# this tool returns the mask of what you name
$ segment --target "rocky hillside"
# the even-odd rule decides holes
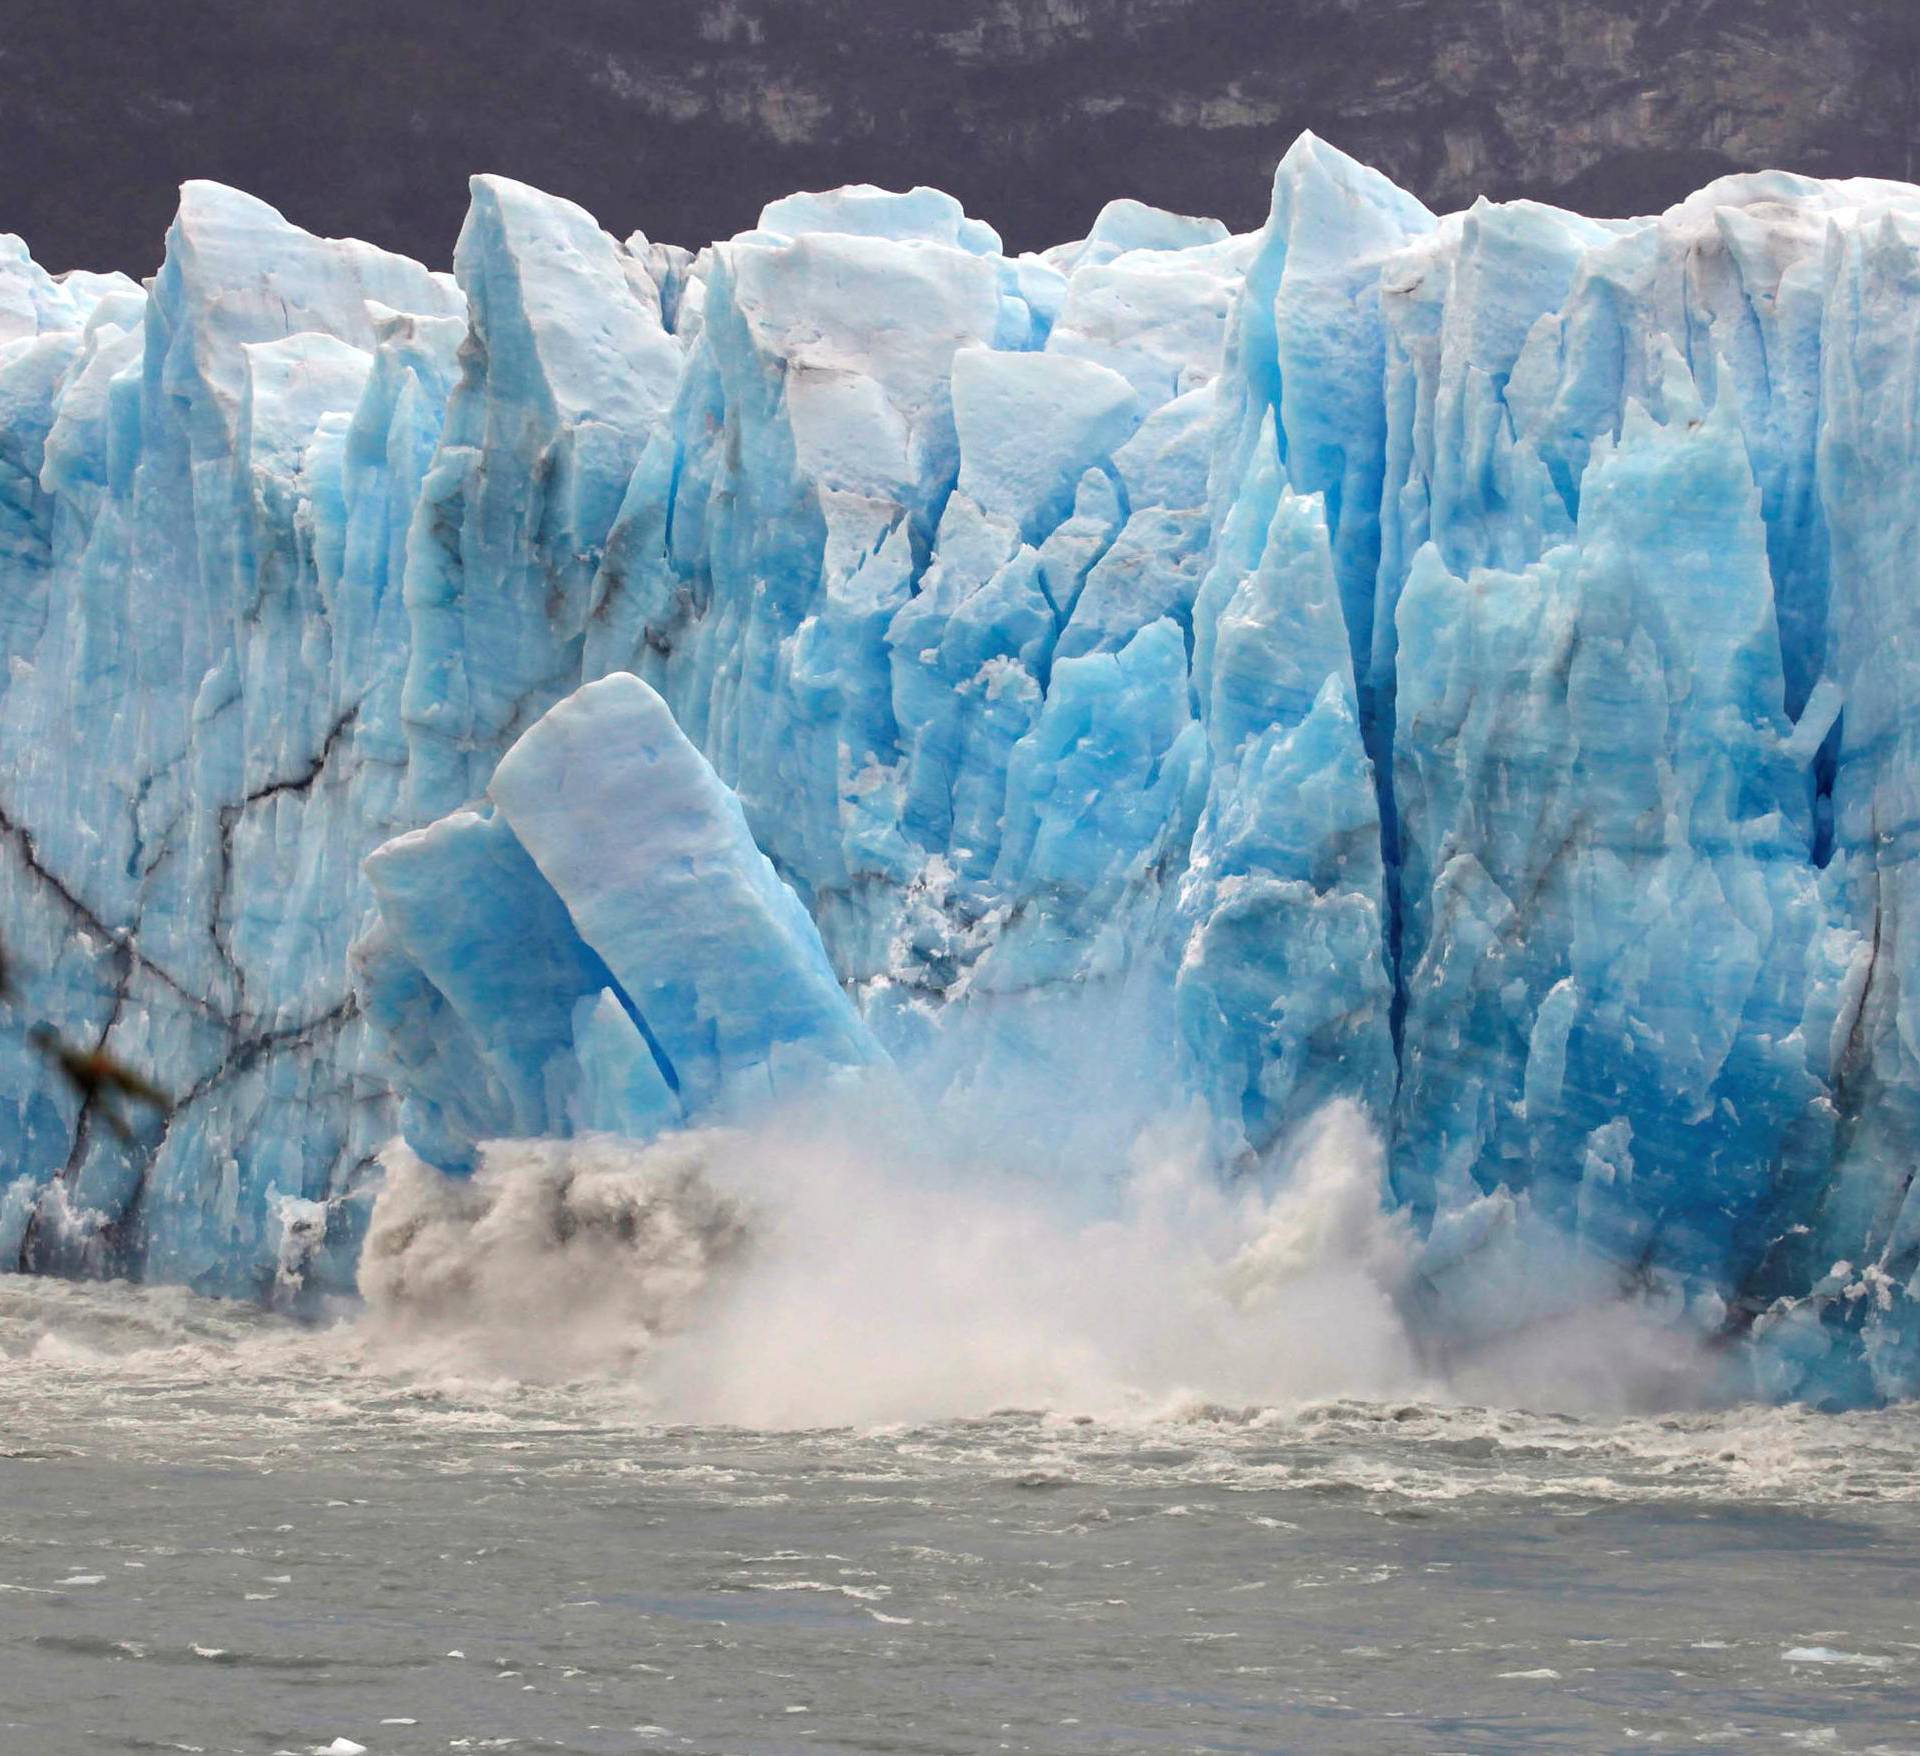
[[[1607,212],[1656,209],[1723,169],[1774,163],[1823,174],[1914,172],[1920,8],[1903,0],[1275,0],[544,0],[197,0],[190,12],[104,0],[12,0],[0,52],[0,229],[24,233],[44,262],[151,271],[179,180],[196,175],[243,183],[313,230],[368,238],[437,263],[447,260],[473,169],[500,170],[579,199],[611,226],[693,244],[746,225],[773,194],[853,180],[942,184],[1023,248],[1079,234],[1103,200],[1120,192],[1250,226],[1263,215],[1271,167],[1297,131],[1309,126],[1442,207],[1473,197],[1531,195]]]

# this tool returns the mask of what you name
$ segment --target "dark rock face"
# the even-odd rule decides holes
[[[198,0],[190,9],[95,0],[13,0],[0,46],[0,219],[51,265],[152,270],[181,178],[214,176],[265,196],[303,226],[447,261],[473,170],[499,170],[582,201],[609,227],[694,245],[749,224],[772,195],[855,180],[943,185],[1022,248],[1080,235],[1103,201],[1118,193],[1252,227],[1264,215],[1270,170],[1295,133],[1309,126],[1444,209],[1486,195],[1533,196],[1608,214],[1660,208],[1721,171],[1771,164],[1822,174],[1914,175],[1920,134],[1920,6],[1909,0],[1312,0],[541,0]]]

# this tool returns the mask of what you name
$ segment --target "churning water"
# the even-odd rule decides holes
[[[1624,1314],[1597,1313],[1526,1350],[1439,1374],[1394,1313],[1406,1240],[1379,1213],[1366,1141],[1338,1117],[1278,1198],[1223,1195],[1148,1152],[1125,1199],[1093,1219],[856,1164],[790,1134],[773,1150],[734,1136],[688,1136],[657,1150],[518,1148],[463,1186],[397,1160],[367,1245],[364,1308],[316,1327],[170,1290],[0,1279],[0,1750],[7,1752],[733,1752],[1436,1752],[1798,1749],[1920,1752],[1920,1411],[1631,1410],[1683,1402],[1687,1363]]]

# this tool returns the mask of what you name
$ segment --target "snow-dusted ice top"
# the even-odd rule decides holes
[[[1920,764],[1920,189],[1764,174],[1724,179],[1657,219],[1600,222],[1521,202],[1444,217],[1307,136],[1283,160],[1258,234],[1116,201],[1083,240],[1020,258],[938,191],[797,194],[700,255],[605,234],[578,207],[497,177],[478,178],[450,278],[360,244],[314,239],[234,190],[189,183],[155,281],[46,273],[0,239],[0,935],[22,971],[19,1010],[153,1072],[180,1100],[125,1142],[92,1121],[16,1032],[0,1038],[0,1267],[132,1273],[284,1299],[350,1286],[377,1149],[395,1130],[449,1171],[496,1136],[651,1132],[764,1107],[812,1083],[937,1058],[961,1080],[1042,1054],[1062,996],[1106,995],[1149,1053],[1140,1115],[1199,1112],[1222,1176],[1270,1175],[1292,1129],[1332,1097],[1356,1101],[1388,1139],[1388,1200],[1417,1226],[1427,1322],[1472,1336],[1555,1311],[1595,1272],[1640,1288],[1682,1327],[1731,1340],[1744,1388],[1854,1400],[1920,1388],[1920,881],[1913,857]]]

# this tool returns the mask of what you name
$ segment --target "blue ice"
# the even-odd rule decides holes
[[[48,274],[0,238],[0,927],[18,974],[15,1012],[150,1071],[177,1101],[119,1138],[13,1030],[0,1036],[0,1263],[48,1272],[124,1272],[249,1297],[348,1289],[381,1147],[395,1132],[456,1173],[498,1135],[651,1134],[953,1047],[986,1085],[996,1058],[1030,1059],[1063,995],[1109,1003],[1154,1048],[1141,1113],[1197,1115],[1221,1176],[1273,1176],[1298,1125],[1333,1097],[1361,1104],[1389,1144],[1389,1190],[1423,1238],[1422,1322],[1475,1334],[1562,1311],[1600,1277],[1719,1345],[1738,1389],[1852,1402],[1920,1390],[1920,946],[1915,826],[1920,819],[1920,361],[1907,340],[1920,265],[1920,190],[1765,173],[1723,179],[1659,217],[1599,222],[1523,201],[1440,216],[1311,135],[1286,154],[1257,234],[1118,200],[1076,241],[1022,256],[940,191],[853,188],[775,201],[753,229],[697,253],[606,233],[579,207],[499,177],[478,178],[450,274],[302,230],[235,190],[189,183],[155,279]]]

